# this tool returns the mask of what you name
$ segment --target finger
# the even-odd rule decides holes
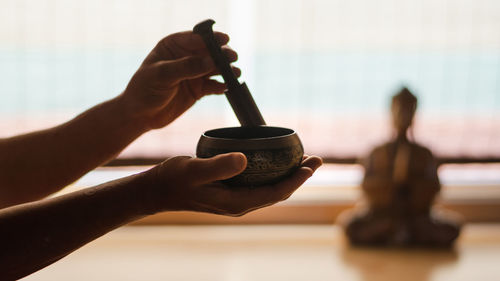
[[[296,170],[291,176],[280,182],[273,188],[279,195],[280,201],[288,199],[307,179],[311,177],[318,167],[319,168],[322,164],[322,158],[315,156],[306,156],[306,159],[302,162],[301,167]]]
[[[238,55],[235,51],[230,48],[224,45],[222,50],[224,54],[230,63],[238,60]],[[210,55],[207,50],[206,52],[201,52],[196,55],[203,56],[210,56]]]
[[[225,84],[215,80],[211,79],[206,79],[208,80],[205,80],[201,90],[203,94],[203,95],[214,94],[219,94],[224,92],[227,88],[227,87]]]
[[[218,94],[222,93],[227,89],[227,85],[214,79],[209,79],[207,78],[204,82],[204,83],[201,90],[203,95],[212,94]],[[239,68],[235,68],[234,70],[236,77],[238,77],[242,74]]]
[[[314,173],[322,164],[322,159],[317,156],[305,156],[305,160],[301,163],[301,167],[290,177],[279,183],[279,187],[275,188],[279,191],[286,192],[288,191],[288,194],[281,199],[284,200],[288,199],[307,179],[311,177]],[[297,188],[293,188],[294,185]]]
[[[223,53],[229,62],[234,62],[238,60],[238,56],[237,52],[228,46],[226,45],[220,47]],[[208,49],[197,49],[199,50],[195,50],[189,51],[189,52],[195,55],[202,56],[210,56],[210,51],[209,53]]]
[[[234,62],[238,60],[238,56],[237,52],[232,49],[228,46],[222,46],[222,51],[223,53],[229,61],[230,62]]]
[[[231,66],[232,70],[236,77],[240,77],[241,75],[241,69],[235,66]],[[221,73],[217,70],[215,70],[211,72],[206,76],[215,76],[220,74]]]
[[[188,165],[188,170],[193,176],[191,181],[193,185],[199,185],[225,179],[230,178],[242,172],[246,168],[247,160],[243,153],[236,152],[232,153],[221,154],[211,158],[197,158],[191,159]]]
[[[301,164],[302,167],[308,167],[312,169],[314,173],[323,163],[322,159],[320,157],[316,156],[305,156],[305,157]]]
[[[272,205],[276,203],[284,200],[289,197],[296,190],[313,174],[313,170],[308,167],[300,167],[293,175],[273,186],[264,186],[253,188],[243,188],[229,190],[232,192],[231,198],[236,202],[240,202],[242,209],[251,211],[260,208]],[[242,192],[243,190],[247,192]]]
[[[184,55],[196,55],[205,56],[209,54],[205,44],[200,36],[190,31],[185,31],[169,35],[160,40],[154,48],[148,55],[143,62],[143,65],[147,65],[161,60],[165,60],[180,57]],[[214,32],[215,40],[222,46],[228,43],[229,37],[227,34],[219,32]]]
[[[184,80],[196,78],[204,76],[214,71],[215,67],[212,60],[208,57],[200,57],[188,56],[175,60],[161,61],[154,64],[154,66],[157,70],[159,81],[163,83],[170,84]]]
[[[314,171],[312,168],[303,166],[297,169],[293,174],[277,184],[276,184],[274,188],[278,193],[283,194],[283,196],[281,196],[281,200],[286,198],[290,196],[297,189],[309,178],[313,175]]]
[[[196,34],[191,31],[185,31],[183,32],[175,33],[168,36],[163,39],[159,42],[159,45],[169,48],[179,48],[188,51],[194,51],[207,48],[200,35]],[[225,33],[214,31],[214,36],[219,45],[226,45],[229,41],[229,36]]]
[[[240,77],[241,75],[241,69],[237,67],[233,66],[232,67],[233,73],[234,73],[236,77]]]

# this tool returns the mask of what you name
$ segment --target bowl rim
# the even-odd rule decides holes
[[[299,145],[303,151],[303,147],[298,134],[293,130],[288,128],[271,126],[258,126],[261,127],[270,127],[290,130],[289,131],[292,133],[274,137],[241,139],[235,138],[223,138],[207,136],[205,133],[212,130],[208,130],[200,136],[197,146],[197,156],[202,147],[230,152],[231,151],[239,151],[262,150],[265,146],[265,149],[283,149]],[[226,127],[222,128],[213,129],[213,130],[231,128],[244,128],[242,127]]]
[[[291,136],[297,135],[296,131],[292,129],[284,127],[272,126],[265,125],[261,125],[259,126],[242,126],[224,127],[207,130],[203,132],[202,137],[204,138],[216,140],[242,141],[249,141],[270,140],[275,140],[285,138],[287,138]],[[246,139],[238,138],[216,137],[207,135],[208,132],[211,132],[219,130],[236,129],[243,129],[246,128],[261,128],[280,129],[287,130],[291,132],[281,135],[269,137],[251,138],[244,138]]]

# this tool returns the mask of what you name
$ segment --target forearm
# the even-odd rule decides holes
[[[148,202],[148,182],[143,173],[59,197],[10,207],[0,211],[0,272],[2,272],[2,278],[13,280],[29,274],[54,262],[89,242],[118,227],[132,221],[140,218],[152,212]]]
[[[145,216],[163,211],[195,211],[234,216],[239,216],[251,211],[277,203],[286,199],[321,165],[321,159],[317,157],[306,157],[300,167],[289,177],[275,185],[258,188],[247,187],[231,188],[218,182],[224,179],[230,178],[240,173],[246,168],[247,160],[243,153],[228,153],[205,159],[186,157],[175,157],[167,160],[146,172],[59,197],[23,204],[0,210],[0,271],[5,279],[16,279],[31,273],[58,260],[78,248],[106,233],[122,225]]]
[[[25,202],[42,198],[58,190],[74,181],[92,169],[113,158],[131,142],[145,131],[144,125],[141,120],[130,118],[123,111],[124,106],[120,104],[119,97],[98,105],[84,112],[68,122],[53,128],[28,134],[0,140],[0,193],[0,207]]]

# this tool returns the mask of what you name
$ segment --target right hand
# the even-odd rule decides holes
[[[124,113],[133,118],[141,120],[147,130],[160,128],[170,123],[192,106],[196,101],[205,95],[223,93],[226,88],[225,84],[210,78],[218,73],[215,66],[201,37],[190,31],[171,34],[161,40],[146,58],[132,78],[120,98],[124,109]],[[237,53],[228,47],[229,36],[220,32],[214,32],[215,37],[229,61],[233,62],[237,60]],[[233,66],[234,73],[239,76],[241,71]]]

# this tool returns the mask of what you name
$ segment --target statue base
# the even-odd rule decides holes
[[[351,244],[362,246],[391,246],[443,248],[452,246],[459,235],[462,224],[461,218],[456,214],[450,211],[435,208],[427,214],[409,215],[403,216],[389,210],[373,210],[361,207],[346,211],[339,216],[339,223],[343,226],[345,233]]]

